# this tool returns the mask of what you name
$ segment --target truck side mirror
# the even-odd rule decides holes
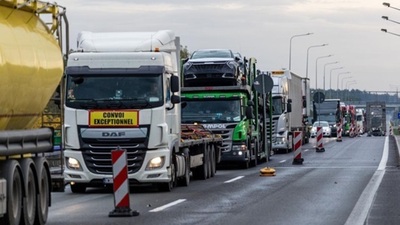
[[[247,106],[246,109],[246,113],[245,111],[247,119],[253,119],[254,118],[253,113],[253,107],[251,106]]]
[[[61,109],[61,87],[62,86],[58,85],[55,91],[54,102],[54,104],[58,106],[59,109]]]
[[[174,95],[172,95],[171,98],[171,102],[172,104],[176,104],[181,102],[181,100],[180,96]]]
[[[287,111],[286,109],[287,113],[293,112],[292,111],[292,104],[291,106],[292,100],[290,99],[288,99],[287,106]]]
[[[171,91],[174,92],[178,92],[179,90],[179,86],[180,86],[179,82],[179,78],[178,77],[173,75],[172,77],[171,75]]]

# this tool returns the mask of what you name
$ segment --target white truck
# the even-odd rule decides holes
[[[356,118],[357,128],[360,135],[364,134],[366,130],[366,120],[365,115],[366,117],[365,110],[366,109],[361,108],[357,108],[356,111]]]
[[[287,152],[292,151],[292,131],[301,131],[303,134],[303,143],[307,143],[309,139],[309,135],[306,124],[305,119],[308,113],[307,105],[304,101],[308,98],[302,96],[309,96],[305,91],[310,90],[303,87],[307,87],[307,80],[299,76],[288,70],[274,70],[265,72],[272,77],[273,81],[272,96],[272,124],[267,123],[267,129],[272,126],[272,151],[278,151],[283,150]]]
[[[52,180],[50,166],[45,154],[54,152],[53,129],[35,125],[59,84],[64,71],[63,48],[62,40],[64,39],[62,26],[66,25],[65,8],[51,3],[39,1],[24,1],[0,0],[0,32],[1,36],[0,47],[0,165],[0,225],[15,225],[22,224],[29,225],[46,223],[51,203]]]
[[[114,32],[104,33],[82,32],[78,35],[78,50],[70,54],[66,69],[65,126],[64,130],[65,154],[65,181],[71,185],[72,192],[85,192],[87,187],[101,187],[112,184],[112,170],[111,151],[118,148],[125,149],[127,153],[128,178],[130,184],[153,184],[163,191],[171,191],[178,181],[185,186],[189,185],[191,170],[194,176],[204,179],[214,176],[221,153],[219,147],[223,139],[197,126],[181,126],[180,79],[180,40],[171,30],[161,30],[156,32]]]

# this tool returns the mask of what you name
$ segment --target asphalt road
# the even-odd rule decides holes
[[[91,224],[101,225],[148,224],[219,224],[224,225],[263,224],[329,225],[358,224],[398,224],[399,219],[398,206],[400,201],[399,190],[398,152],[395,139],[387,137],[370,137],[364,136],[353,138],[344,137],[342,142],[336,142],[334,138],[324,140],[325,152],[315,152],[315,138],[308,144],[303,146],[302,156],[304,160],[303,165],[292,165],[293,153],[273,155],[270,161],[246,170],[230,166],[220,167],[215,177],[204,181],[194,179],[188,187],[178,187],[168,194],[149,187],[132,187],[130,197],[131,209],[140,213],[137,217],[109,217],[109,212],[114,210],[113,193],[109,190],[91,189],[85,194],[73,194],[67,186],[65,193],[52,193],[53,202],[49,212],[48,225]],[[259,170],[269,166],[276,170],[276,176],[261,177]],[[385,151],[385,139],[387,142]]]

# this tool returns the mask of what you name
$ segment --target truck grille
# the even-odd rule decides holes
[[[112,174],[112,168],[111,151],[116,148],[98,149],[89,149],[82,152],[86,165],[91,172],[97,174]],[[127,153],[127,158],[128,172],[129,174],[137,172],[142,166],[145,155],[145,151],[136,149],[126,149]]]
[[[226,64],[197,64],[199,65],[194,65],[191,67],[191,71],[194,72],[211,71],[218,71],[223,70]]]
[[[149,129],[148,127],[142,126],[143,127],[132,129],[93,129],[84,127],[80,129],[81,133],[80,138],[80,143],[82,147],[82,154],[87,167],[92,173],[99,174],[112,174],[112,168],[111,151],[119,148],[121,149],[125,149],[127,153],[127,160],[128,172],[129,174],[136,173],[142,166],[146,154]],[[112,137],[104,137],[103,133],[120,134],[122,136]]]
[[[279,116],[273,116],[272,119],[272,134],[276,133],[276,125],[277,121],[279,118]],[[268,138],[271,132],[270,131],[270,124],[271,124],[269,120],[267,120],[266,125],[267,134]]]
[[[220,134],[223,140],[222,144],[220,148],[222,152],[227,152],[231,151],[232,147],[232,141],[233,129],[227,129],[221,130],[215,129],[209,129],[215,134]]]

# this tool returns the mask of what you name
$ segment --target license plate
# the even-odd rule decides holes
[[[106,184],[113,184],[113,178],[103,178],[103,183]]]

